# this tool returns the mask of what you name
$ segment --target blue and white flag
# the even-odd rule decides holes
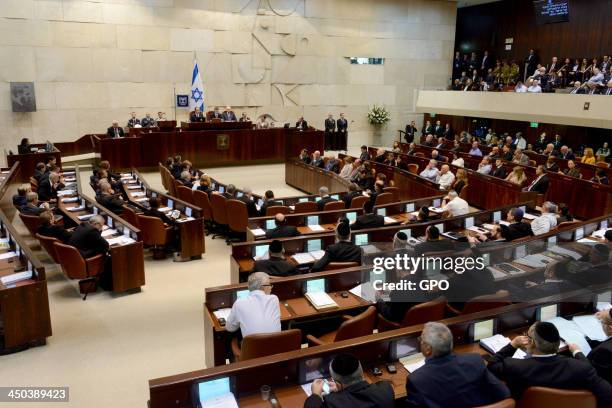
[[[189,98],[189,110],[192,111],[197,107],[199,108],[201,112],[204,112],[204,92],[202,80],[199,71],[197,61],[196,59],[194,62],[194,67],[192,77],[191,94]]]

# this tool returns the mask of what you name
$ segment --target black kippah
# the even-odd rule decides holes
[[[350,354],[338,354],[333,360],[331,364],[331,368],[333,372],[341,376],[347,376],[351,375],[357,371],[359,367],[359,360],[354,356]]]
[[[404,240],[404,241],[408,239],[407,235],[405,235],[407,234],[401,231],[399,231],[396,235],[398,239],[403,240]]]
[[[278,253],[282,252],[283,246],[282,248],[282,244],[279,240],[275,240],[273,241],[272,241],[269,247],[269,251],[273,253]]]
[[[351,231],[350,228],[349,224],[344,222],[342,222],[338,224],[337,228],[337,232],[340,237],[347,237],[349,236]]]
[[[549,322],[539,322],[535,327],[535,333],[542,339],[546,341],[551,343],[555,343],[560,341],[560,336],[558,330],[555,325]]]

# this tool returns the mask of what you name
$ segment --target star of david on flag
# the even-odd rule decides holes
[[[197,61],[194,61],[194,67],[192,75],[192,79],[191,94],[189,98],[189,110],[192,111],[197,107],[199,108],[201,112],[204,112],[204,93],[202,80],[199,71]]]

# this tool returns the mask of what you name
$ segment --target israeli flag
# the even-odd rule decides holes
[[[189,110],[192,111],[197,107],[199,108],[201,112],[204,112],[204,92],[202,80],[199,71],[197,61],[196,59],[194,62],[194,67],[192,77],[191,94],[189,98]]]

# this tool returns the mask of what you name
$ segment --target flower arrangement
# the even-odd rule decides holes
[[[390,121],[390,114],[388,110],[383,106],[374,105],[368,113],[368,120],[370,124],[377,125],[383,125]]]

